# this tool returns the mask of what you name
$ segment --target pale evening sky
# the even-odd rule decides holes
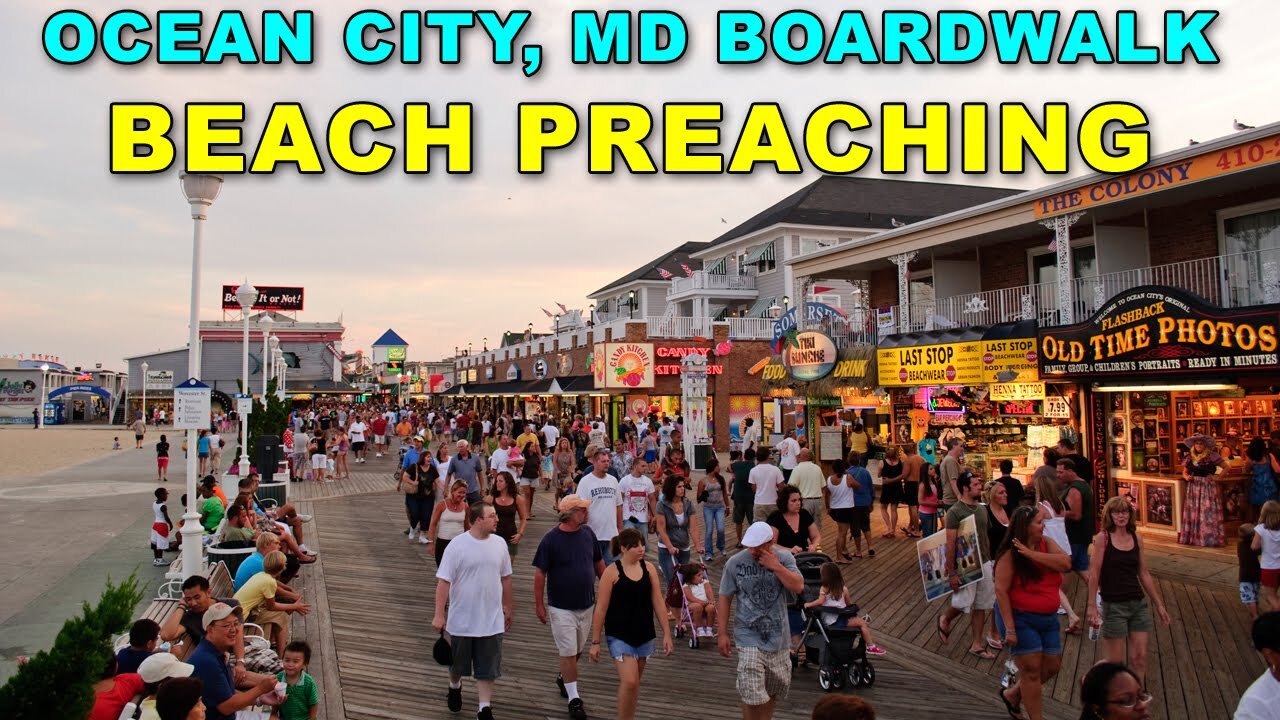
[[[0,353],[50,353],[70,363],[122,368],[125,355],[186,344],[192,224],[174,171],[161,176],[125,177],[108,173],[108,112],[112,101],[156,101],[178,110],[188,101],[246,101],[246,143],[250,152],[271,102],[300,101],[318,133],[334,110],[350,101],[371,100],[395,110],[405,102],[471,101],[477,107],[477,170],[470,176],[407,176],[394,169],[369,178],[335,172],[304,178],[286,169],[275,176],[230,176],[207,224],[201,317],[218,319],[218,286],[245,278],[259,285],[302,285],[307,292],[306,320],[346,319],[346,349],[365,348],[389,326],[411,342],[409,359],[433,359],[507,329],[547,325],[539,307],[586,307],[585,295],[683,241],[709,240],[818,176],[810,166],[798,177],[760,171],[748,177],[588,176],[582,148],[559,154],[542,177],[522,177],[514,171],[514,118],[520,101],[563,101],[582,111],[593,101],[634,101],[659,113],[664,100],[725,102],[722,152],[728,153],[751,102],[781,102],[795,135],[812,108],[835,99],[856,102],[873,115],[882,101],[906,101],[917,115],[925,102],[1071,102],[1073,119],[1098,102],[1127,99],[1148,111],[1156,154],[1230,133],[1233,117],[1255,126],[1279,120],[1280,4],[1270,0],[1124,4],[1140,13],[1140,38],[1155,42],[1164,10],[1216,9],[1222,13],[1208,34],[1223,61],[1218,66],[1002,66],[991,60],[965,66],[789,66],[776,61],[729,69],[714,63],[715,11],[752,8],[767,17],[801,7],[833,20],[838,10],[937,9],[930,3],[716,2],[681,8],[693,37],[689,56],[671,68],[581,67],[569,63],[569,12],[589,5],[558,0],[485,3],[473,9],[533,10],[529,39],[544,46],[544,70],[529,80],[514,66],[492,66],[482,42],[467,42],[463,64],[361,67],[347,59],[338,40],[345,19],[358,9],[432,9],[431,3],[198,3],[148,2],[83,4],[99,21],[114,10],[217,9],[315,9],[318,59],[310,66],[121,67],[99,57],[79,67],[58,66],[41,52],[41,30],[48,15],[71,4],[9,0],[0,5],[4,91],[0,95],[0,306],[5,320]],[[962,8],[982,13],[997,9],[1104,9],[1100,5],[966,2]],[[951,181],[1034,188],[1044,177],[963,177]],[[613,9],[672,9],[668,2],[601,3]],[[652,145],[660,156],[660,127]]]

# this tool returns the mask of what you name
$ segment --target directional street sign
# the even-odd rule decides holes
[[[194,378],[189,378],[174,388],[175,405],[174,418],[174,425],[176,429],[204,429],[209,427],[211,415],[211,403],[212,389],[207,385]]]

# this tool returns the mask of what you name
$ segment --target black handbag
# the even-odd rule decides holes
[[[440,666],[451,666],[453,662],[453,654],[451,644],[445,638],[442,630],[440,636],[435,643],[432,652],[433,658]]]

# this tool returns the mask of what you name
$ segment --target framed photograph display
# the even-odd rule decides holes
[[[1197,400],[1192,402],[1192,414],[1196,417],[1205,417],[1205,406],[1203,401]]]
[[[1189,416],[1189,412],[1190,404],[1188,400],[1180,399],[1175,402],[1175,417],[1184,418]]]
[[[1125,498],[1132,508],[1132,520],[1135,524],[1143,522],[1141,492],[1141,484],[1138,482],[1123,480],[1119,480],[1116,484],[1116,488],[1117,496]]]
[[[1148,481],[1143,484],[1143,513],[1146,524],[1171,529],[1175,528],[1175,520],[1177,516],[1175,484],[1171,482],[1167,483],[1163,482]]]

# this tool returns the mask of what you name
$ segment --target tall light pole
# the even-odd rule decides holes
[[[36,429],[42,429],[44,426],[44,415],[45,395],[47,387],[47,373],[49,369],[49,364],[40,364],[41,376],[41,389],[38,404],[38,413],[36,421]]]
[[[199,332],[199,301],[200,295],[203,228],[209,209],[220,193],[223,181],[222,175],[183,173],[180,179],[185,197],[189,204],[193,225],[193,243],[191,293],[189,317],[188,372],[190,378],[198,379],[200,371]],[[181,532],[183,540],[182,545],[183,573],[188,577],[203,573],[202,548],[203,530],[199,522],[197,486],[198,465],[197,460],[198,430],[190,427],[187,432],[186,492],[188,501]]]
[[[269,372],[270,354],[269,350],[270,328],[274,323],[269,314],[264,313],[259,323],[263,333],[263,349],[261,358],[262,382],[262,392],[264,407],[265,406]]]
[[[249,371],[248,367],[249,349],[249,318],[251,309],[258,296],[258,290],[246,280],[236,291],[237,301],[242,310],[243,322],[242,394],[251,398],[252,394],[249,384]],[[241,435],[239,440],[240,452],[240,458],[238,466],[238,476],[242,478],[247,477],[250,466],[248,455],[248,425],[250,412],[240,412]],[[252,407],[251,402],[246,404],[248,409]]]
[[[275,357],[277,368],[277,396],[282,402],[285,398],[285,380],[287,365],[285,361],[283,349],[282,351],[278,346],[275,350]]]
[[[146,381],[149,368],[149,363],[144,361],[141,365],[142,377],[142,405],[141,409],[142,417],[145,423],[147,419],[146,406]]]

